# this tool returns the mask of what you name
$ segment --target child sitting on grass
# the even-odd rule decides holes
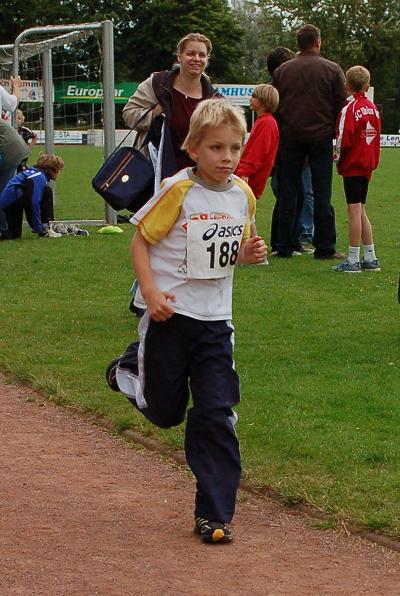
[[[57,178],[64,166],[64,161],[58,156],[45,154],[40,156],[36,164],[18,173],[9,181],[0,197],[0,222],[4,222],[3,227],[0,231],[0,239],[4,240],[20,238],[22,234],[22,224],[24,210],[29,227],[41,237],[60,236],[51,231],[48,226],[49,222],[54,219],[53,206],[53,194],[48,182]]]
[[[266,183],[274,165],[279,143],[279,131],[275,118],[271,115],[276,112],[279,102],[279,95],[277,89],[269,84],[263,84],[255,86],[250,102],[250,107],[257,114],[257,118],[246,143],[238,166],[235,173],[248,183],[257,200],[261,197],[264,191]],[[255,223],[253,221],[251,232],[253,236],[257,234]]]
[[[131,245],[131,255],[139,286],[135,296],[135,306],[147,309],[139,324],[139,340],[130,345],[124,354],[110,363],[106,375],[109,386],[116,391],[122,391],[136,408],[155,425],[162,428],[172,427],[183,423],[188,406],[190,389],[193,405],[187,412],[185,439],[186,460],[197,480],[195,504],[195,531],[204,542],[220,543],[232,540],[229,523],[234,515],[236,496],[241,474],[240,452],[235,427],[237,416],[232,408],[240,401],[239,380],[233,362],[232,289],[234,265],[238,263],[260,263],[265,259],[266,247],[261,237],[250,238],[250,222],[255,212],[255,198],[247,184],[233,174],[239,161],[246,130],[246,122],[242,112],[223,99],[209,99],[200,103],[193,113],[188,134],[183,146],[197,166],[186,168],[165,181],[160,191],[133,216],[131,221],[138,226]]]
[[[342,175],[347,205],[349,221],[349,250],[347,258],[331,269],[336,272],[358,273],[363,270],[380,271],[380,265],[376,257],[371,225],[365,207],[369,182],[373,171],[378,167],[380,155],[380,142],[381,122],[379,112],[375,104],[368,99],[365,94],[369,87],[370,77],[369,71],[361,66],[354,66],[347,71],[345,86],[347,92],[352,96],[340,113],[337,121],[336,140],[336,157],[338,174]],[[361,239],[364,246],[364,257],[360,262],[360,249]]]

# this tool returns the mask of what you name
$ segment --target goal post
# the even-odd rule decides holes
[[[115,150],[115,116],[114,95],[115,91],[114,74],[114,56],[113,23],[109,20],[100,22],[64,25],[53,25],[28,28],[18,35],[13,45],[8,47],[12,48],[12,76],[19,75],[19,61],[29,56],[41,54],[43,67],[43,105],[44,115],[45,149],[47,153],[54,154],[54,124],[53,99],[52,49],[70,43],[75,40],[97,31],[101,33],[102,80],[103,98],[104,156],[105,160]],[[105,202],[105,222],[114,224],[117,220],[116,212]],[[28,40],[40,36],[48,37],[37,43],[27,43]]]

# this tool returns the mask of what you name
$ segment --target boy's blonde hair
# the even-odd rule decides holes
[[[261,84],[255,86],[253,92],[253,97],[258,99],[264,108],[265,112],[272,113],[276,112],[279,104],[279,94],[277,90],[273,85],[269,84]]]
[[[358,65],[352,67],[346,71],[346,82],[348,86],[352,91],[357,92],[365,91],[368,87],[370,82],[370,74],[368,70],[362,66]]]
[[[64,163],[61,157],[55,155],[47,154],[42,154],[38,159],[35,166],[41,169],[47,173],[51,177],[56,173],[62,170],[64,166]]]
[[[188,151],[189,147],[200,142],[206,131],[210,129],[225,125],[237,129],[240,133],[243,141],[247,133],[247,123],[242,109],[234,106],[225,99],[218,98],[205,100],[198,104],[191,117],[190,122],[189,130],[181,149]]]
[[[205,44],[207,50],[207,54],[210,55],[212,50],[212,44],[210,40],[205,36],[199,33],[189,33],[178,42],[176,52],[178,56],[182,51],[184,51],[186,44],[191,41],[199,42]]]

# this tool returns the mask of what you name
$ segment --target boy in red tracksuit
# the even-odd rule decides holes
[[[271,115],[278,109],[279,97],[277,89],[268,83],[255,86],[250,102],[251,109],[256,112],[257,118],[245,146],[238,166],[235,173],[249,185],[257,200],[261,197],[274,164],[279,142],[279,131],[275,118]],[[254,221],[251,226],[251,237],[258,235]]]
[[[331,270],[338,272],[358,273],[363,270],[380,271],[380,266],[376,257],[371,226],[365,208],[369,182],[373,170],[378,167],[380,155],[380,141],[381,123],[379,111],[373,102],[368,99],[365,94],[369,87],[370,77],[369,71],[361,66],[354,66],[347,71],[345,87],[348,93],[352,96],[342,109],[338,117],[336,129],[336,157],[338,173],[342,176],[348,210],[349,222],[349,250],[348,257],[341,263]],[[361,239],[364,246],[364,257],[360,262],[360,249]]]

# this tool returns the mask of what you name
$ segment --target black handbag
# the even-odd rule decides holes
[[[154,170],[151,160],[144,155],[140,150],[146,143],[146,139],[139,149],[135,147],[135,142],[133,147],[120,147],[133,129],[132,127],[128,133],[110,156],[104,162],[92,181],[92,187],[114,210],[119,211],[125,209],[135,213],[147,202],[154,192]],[[135,126],[152,110],[154,105],[144,113]]]

